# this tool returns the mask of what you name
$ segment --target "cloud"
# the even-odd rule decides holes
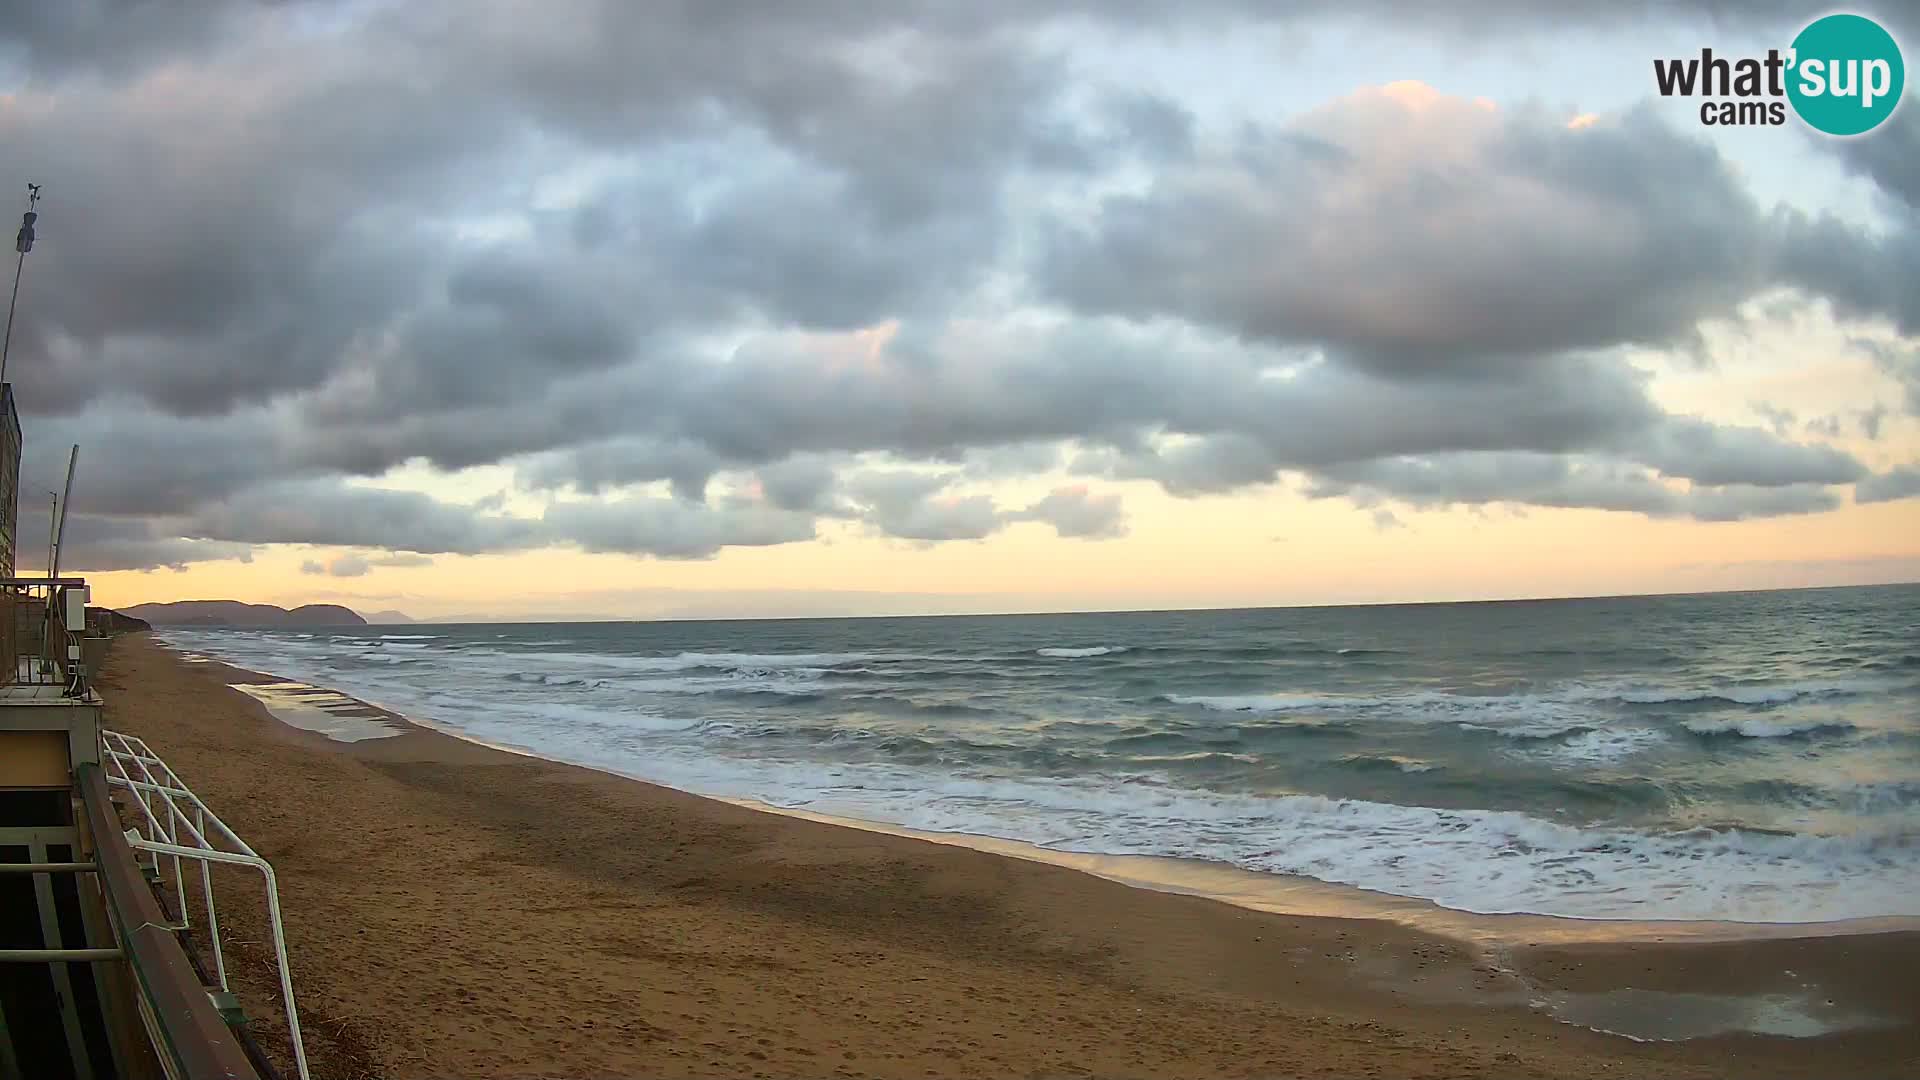
[[[1158,40],[1173,25],[1220,33],[1277,15],[1246,2],[1140,3],[645,6],[584,0],[549,11],[498,2],[260,6],[229,0],[171,7],[87,0],[0,20],[0,55],[28,74],[0,104],[0,136],[51,181],[9,370],[29,415],[23,492],[58,486],[66,444],[84,445],[76,502],[96,523],[69,545],[104,568],[239,557],[262,543],[337,545],[376,569],[390,551],[475,554],[561,545],[673,558],[808,539],[833,520],[916,542],[979,539],[1022,521],[1093,539],[1125,529],[1118,495],[1061,485],[1057,472],[1157,484],[1178,496],[1241,490],[1284,480],[1365,497],[1571,505],[1696,518],[1821,510],[1868,471],[1844,451],[1668,412],[1622,348],[1695,349],[1699,323],[1781,284],[1832,299],[1844,318],[1920,327],[1920,249],[1909,221],[1916,109],[1902,108],[1894,130],[1832,151],[1887,194],[1895,224],[1881,230],[1758,203],[1736,170],[1702,137],[1640,109],[1580,124],[1536,104],[1488,108],[1411,82],[1370,89],[1247,127],[1096,78],[1053,31],[1064,27]],[[1291,14],[1465,37],[1548,28],[1533,6],[1492,0],[1459,10],[1365,0],[1297,7]],[[470,506],[353,483],[394,469],[501,465],[536,509],[510,515],[505,495]],[[1705,1],[1684,12],[1583,2],[1554,15],[1608,28],[1717,10]],[[1055,490],[1030,506],[1001,505],[988,484],[1034,478]],[[1920,369],[1892,344],[1880,362],[1920,411]],[[1787,27],[1802,14],[1780,3],[1756,14]]]
[[[1920,418],[1920,342],[1886,342],[1863,338],[1854,338],[1849,342],[1852,346],[1868,355],[1879,369],[1904,390],[1906,412]]]
[[[397,568],[415,568],[431,566],[434,560],[429,556],[408,552],[399,552],[373,557],[367,560],[371,566]]]
[[[1876,475],[1861,483],[1855,488],[1855,501],[1864,504],[1890,501],[1920,496],[1920,465],[1908,465],[1894,468],[1882,474]]]
[[[1914,107],[1920,93],[1910,90],[1889,119],[1869,137],[1826,140],[1850,169],[1871,179],[1890,198],[1920,213],[1920,110]],[[1908,49],[1913,49],[1914,36],[1903,39]]]
[[[192,563],[225,560],[251,561],[251,546],[242,543],[183,538],[163,522],[98,515],[76,511],[67,518],[60,562],[62,574],[87,574],[122,570],[183,569]],[[44,572],[46,548],[31,541],[47,535],[46,507],[22,506],[16,572]]]
[[[431,565],[432,561],[429,557],[407,553],[373,556],[350,552],[340,554],[325,563],[318,560],[305,560],[300,566],[301,573],[311,575],[326,575],[336,577],[359,577],[367,575],[374,567],[411,567]]]
[[[1084,484],[1055,489],[1036,503],[1010,516],[1011,520],[1039,521],[1051,525],[1061,537],[1103,539],[1121,536],[1125,530],[1125,519],[1120,496],[1113,494],[1094,494]]]
[[[551,536],[572,542],[585,551],[644,555],[672,559],[705,559],[730,546],[770,546],[812,540],[816,534],[812,517],[768,506],[741,504],[712,507],[669,498],[629,498],[610,502],[562,501],[549,507],[541,522]]]
[[[338,557],[328,564],[327,570],[330,575],[336,577],[356,577],[363,576],[369,572],[371,565],[365,557],[349,554]]]
[[[927,542],[982,539],[1002,528],[1006,522],[990,497],[983,495],[955,495],[946,490],[954,478],[951,473],[929,474],[905,470],[882,470],[859,473],[845,483],[844,489],[863,517],[878,531],[890,537]]]
[[[1822,485],[1796,481],[1765,486],[1748,483],[1674,485],[1643,468],[1605,459],[1512,452],[1469,452],[1413,458],[1384,459],[1330,469],[1309,485],[1304,493],[1313,498],[1346,497],[1364,506],[1388,499],[1424,509],[1503,503],[1630,512],[1656,518],[1689,517],[1704,521],[1726,521],[1827,511],[1839,507],[1839,497]]]
[[[202,508],[181,523],[182,535],[255,544],[300,543],[375,548],[402,548],[412,552],[474,554],[536,547],[544,536],[539,523],[511,516],[482,514],[420,494],[317,481],[252,489]]]
[[[1449,96],[1416,82],[1364,90],[1164,167],[1144,190],[1108,196],[1087,224],[1054,229],[1039,275],[1041,285],[1076,310],[1134,318],[1171,317],[1212,325],[1250,340],[1327,347],[1342,362],[1393,376],[1484,377],[1533,363],[1541,355],[1625,345],[1692,348],[1701,319],[1724,316],[1764,288],[1785,283],[1920,330],[1920,261],[1904,234],[1878,238],[1832,219],[1762,211],[1730,163],[1708,141],[1669,128],[1649,106],[1571,128],[1563,116],[1529,104],[1507,109]]]
[[[1788,408],[1775,406],[1763,401],[1754,401],[1749,403],[1749,408],[1765,422],[1772,434],[1778,437],[1784,437],[1794,428],[1798,421],[1797,413]]]

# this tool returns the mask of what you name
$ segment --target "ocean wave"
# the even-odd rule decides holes
[[[1266,714],[1313,709],[1350,709],[1383,707],[1386,703],[1383,699],[1370,699],[1352,696],[1269,693],[1233,695],[1192,695],[1174,694],[1162,695],[1162,700],[1173,704],[1193,706],[1220,712],[1246,712]]]
[[[1425,692],[1371,696],[1324,694],[1163,695],[1162,701],[1220,712],[1241,712],[1267,716],[1296,713],[1314,713],[1329,718],[1351,715],[1409,723],[1452,722],[1464,730],[1487,731],[1514,738],[1549,738],[1591,730],[1605,721],[1586,707],[1548,696],[1529,694],[1499,695],[1474,695]]]
[[[1612,700],[1635,705],[1714,703],[1754,706],[1774,706],[1804,700],[1856,696],[1891,689],[1891,684],[1867,680],[1838,680],[1761,684],[1757,685],[1741,684],[1704,687],[1642,687],[1593,690],[1589,694],[1597,700]]]
[[[765,671],[803,669],[826,669],[842,665],[929,659],[911,654],[866,652],[767,654],[702,652],[682,652],[668,656],[643,656],[611,653],[541,652],[516,655],[537,658],[541,663],[568,664],[643,672],[673,672],[700,669]]]
[[[1516,749],[1516,752],[1561,765],[1582,766],[1613,763],[1644,752],[1669,741],[1665,733],[1656,729],[1632,727],[1598,728],[1576,732],[1565,738]]]
[[[1682,726],[1696,734],[1709,736],[1735,734],[1750,738],[1783,738],[1808,735],[1821,731],[1849,731],[1856,730],[1852,723],[1832,717],[1818,716],[1799,718],[1737,717],[1705,718],[1685,721]]]
[[[1052,658],[1087,658],[1124,653],[1130,650],[1124,646],[1091,646],[1089,647],[1045,647],[1034,650],[1037,655]]]
[[[166,638],[225,661],[341,690],[478,739],[696,791],[934,830],[979,833],[1074,850],[1200,858],[1258,871],[1305,875],[1462,908],[1605,918],[1806,920],[1920,912],[1920,846],[1911,811],[1920,795],[1898,761],[1850,771],[1838,757],[1877,748],[1838,746],[1816,772],[1797,761],[1824,729],[1903,733],[1913,724],[1907,694],[1912,674],[1836,671],[1744,652],[1731,666],[1594,669],[1575,682],[1581,664],[1412,667],[1356,649],[1335,659],[1346,634],[1239,649],[1249,636],[1204,638],[1179,647],[1129,645],[1125,664],[1079,661],[1122,649],[1128,630],[1050,626],[1022,637],[832,629],[810,639],[786,631],[678,637],[656,629],[605,639],[580,632],[570,649],[523,629],[512,642],[456,633],[427,647],[365,637],[294,640],[280,633],[172,631]],[[1727,777],[1775,767],[1780,777],[1823,777],[1814,793],[1733,790]],[[1724,821],[1730,828],[1679,832],[1625,826],[1663,818]],[[1443,809],[1414,804],[1456,801],[1484,809]],[[808,642],[842,651],[780,652]],[[1852,795],[1841,778],[1874,779]],[[1372,801],[1288,793],[1366,794]]]
[[[443,635],[431,634],[383,634],[377,636],[381,640],[437,640]]]
[[[872,763],[789,762],[665,755],[648,762],[652,779],[696,790],[935,831],[997,836],[1064,850],[1204,859],[1264,872],[1302,875],[1482,913],[1531,913],[1583,918],[1809,922],[1870,916],[1920,914],[1911,885],[1920,862],[1912,831],[1841,837],[1774,835],[1739,829],[1665,832],[1570,826],[1511,811],[1447,809],[1305,795],[1255,796],[1088,778],[1061,778],[1045,782],[973,777]]]
[[[1421,759],[1391,754],[1351,754],[1338,759],[1338,764],[1361,771],[1390,770],[1408,774],[1431,772],[1443,768],[1439,764]]]
[[[510,681],[525,684],[552,686],[587,686],[591,687],[605,685],[605,680],[585,676],[564,674],[549,672],[522,672],[510,672],[502,677]]]

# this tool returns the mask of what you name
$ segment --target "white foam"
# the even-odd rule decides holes
[[[397,640],[438,640],[442,635],[428,634],[383,634],[378,636],[380,640],[392,641]]]
[[[1811,680],[1760,685],[1744,684],[1701,686],[1636,686],[1589,687],[1572,690],[1572,696],[1600,700],[1612,700],[1630,704],[1679,704],[1721,702],[1729,704],[1756,706],[1780,705],[1800,700],[1841,697],[1890,689],[1894,684],[1884,680]]]
[[[1129,651],[1125,646],[1093,646],[1091,647],[1049,647],[1037,649],[1036,653],[1041,656],[1052,658],[1086,658],[1123,653]]]
[[[1173,704],[1190,705],[1216,711],[1234,712],[1273,713],[1313,709],[1337,709],[1367,707],[1368,699],[1329,695],[1273,693],[1269,694],[1226,695],[1166,695],[1165,700]]]
[[[1808,734],[1824,729],[1838,731],[1853,730],[1853,724],[1830,717],[1779,718],[1773,717],[1724,717],[1720,718],[1704,718],[1685,721],[1684,726],[1689,730],[1702,735],[1735,734],[1751,738],[1777,738]]]
[[[670,656],[637,656],[617,654],[534,651],[514,654],[521,660],[534,659],[544,663],[570,664],[642,672],[673,672],[704,668],[719,669],[760,669],[826,668],[847,664],[878,660],[923,659],[905,654],[887,653],[821,653],[765,654],[683,652]]]
[[[1578,829],[1511,812],[1439,809],[1307,796],[1239,796],[1140,784],[1071,780],[1044,783],[961,777],[881,765],[763,761],[673,750],[641,760],[597,761],[591,749],[576,746],[574,760],[696,791],[930,830],[997,836],[1064,850],[1206,859],[1259,871],[1298,874],[1483,913],[1535,913],[1594,918],[1810,922],[1881,915],[1920,915],[1912,884],[1920,864],[1910,840],[1798,837],[1707,831],[1661,835],[1622,829]]]
[[[1333,716],[1352,715],[1407,723],[1452,722],[1465,729],[1487,731],[1514,738],[1549,738],[1598,726],[1605,720],[1587,708],[1538,694],[1472,695],[1435,692],[1418,692],[1370,696],[1333,694],[1167,695],[1165,701],[1225,712],[1246,712],[1264,715],[1309,711]]]
[[[1664,732],[1649,728],[1620,727],[1616,728],[1601,728],[1577,733],[1563,740],[1519,748],[1514,751],[1528,757],[1565,765],[1579,766],[1614,763],[1670,741]]]

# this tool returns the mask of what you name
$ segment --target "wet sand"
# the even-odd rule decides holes
[[[143,737],[277,868],[308,1049],[316,1077],[999,1076],[1679,1077],[1920,1075],[1920,933],[1909,931],[1723,941],[1569,941],[1555,935],[1450,936],[1383,919],[1281,914],[1127,884],[1031,859],[773,813],[473,744],[356,704],[286,686],[242,693],[229,685],[286,682],[214,663],[188,663],[141,635],[118,638],[99,681],[111,726]],[[243,998],[270,1048],[286,1053],[256,883],[241,873],[220,871],[221,914]],[[1592,1027],[1684,1035],[1718,1028],[1830,1033],[1809,1037],[1733,1033],[1652,1043],[1594,1031]]]

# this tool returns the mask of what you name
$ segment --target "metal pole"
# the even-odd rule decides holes
[[[16,249],[19,253],[10,301],[4,339],[0,346],[0,385],[5,383],[7,362],[10,352],[11,333],[20,285],[24,267],[24,257],[31,249],[34,237],[33,226],[38,217],[35,208],[40,197],[40,185],[29,183],[29,204],[16,240]]]
[[[58,963],[115,961],[124,958],[121,950],[115,948],[85,949],[0,949],[0,963]]]
[[[10,353],[11,333],[23,269],[25,252],[21,252],[18,257],[6,325],[4,346],[0,346],[0,384],[5,382],[7,358]]]
[[[79,445],[75,444],[72,448],[64,492],[59,505],[61,510],[53,544],[50,555],[50,577],[57,578],[60,558],[64,544],[65,515],[70,509],[71,491],[77,460]]]
[[[54,663],[53,624],[54,606],[58,600],[50,583],[46,592],[41,631],[42,654],[39,660],[39,674],[42,679],[51,674]],[[49,550],[46,566],[49,584],[53,579],[53,564],[59,501],[59,495],[51,490]]]

